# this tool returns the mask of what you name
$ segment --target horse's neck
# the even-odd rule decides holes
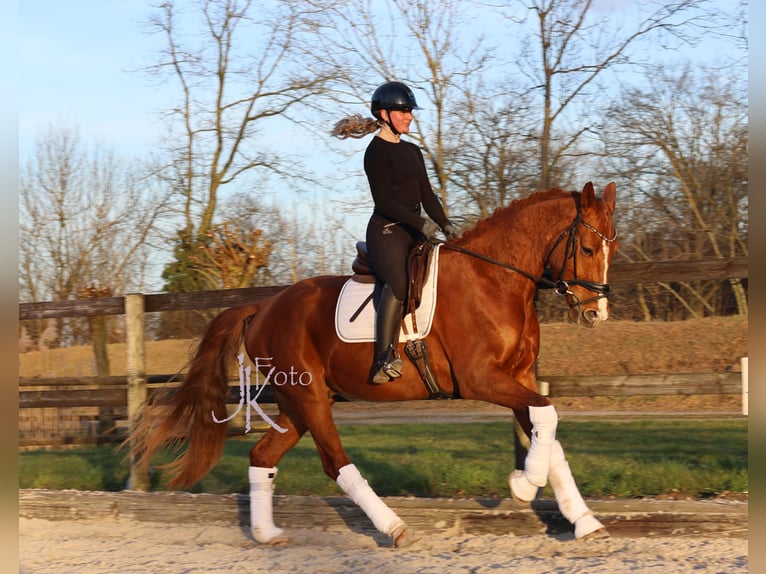
[[[466,236],[461,246],[506,264],[522,269],[527,272],[538,275],[542,272],[546,251],[551,240],[552,230],[550,213],[555,207],[548,201],[506,208],[497,212],[487,220],[479,223],[474,231]]]

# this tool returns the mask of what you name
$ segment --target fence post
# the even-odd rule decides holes
[[[126,294],[125,300],[126,341],[127,359],[127,407],[129,428],[132,428],[147,398],[147,383],[145,357],[144,324],[144,314],[145,304],[143,294]],[[130,463],[130,469],[129,490],[148,491],[150,487],[148,467],[139,468],[131,452]]]
[[[742,357],[741,360],[742,391],[742,415],[748,415],[748,400],[749,396],[748,381],[748,357]]]

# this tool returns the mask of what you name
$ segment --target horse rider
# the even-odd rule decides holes
[[[348,137],[360,138],[377,130],[376,136],[367,147],[364,158],[364,167],[370,187],[374,208],[366,229],[366,239],[368,254],[378,277],[383,284],[376,315],[374,358],[369,377],[373,384],[382,384],[401,376],[403,364],[395,351],[408,285],[407,257],[412,243],[419,239],[434,237],[440,229],[449,241],[457,236],[457,231],[447,217],[429,181],[422,152],[416,144],[401,139],[401,135],[408,134],[414,111],[419,108],[412,90],[402,82],[392,81],[381,85],[373,92],[370,110],[375,119],[354,115],[339,121],[331,134],[344,140]],[[429,219],[421,214],[424,209]]]

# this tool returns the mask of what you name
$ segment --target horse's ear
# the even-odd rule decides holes
[[[592,182],[587,182],[583,189],[581,200],[581,205],[583,208],[587,208],[595,202],[595,192],[594,187]]]
[[[606,187],[603,195],[603,199],[607,204],[611,213],[615,212],[614,211],[616,196],[616,187],[615,182],[610,182]]]

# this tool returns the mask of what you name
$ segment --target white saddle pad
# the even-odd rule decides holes
[[[348,343],[369,342],[374,341],[375,310],[371,298],[367,303],[361,313],[356,316],[352,323],[351,319],[365,300],[373,293],[374,283],[362,283],[349,279],[343,286],[336,306],[335,325],[338,337],[343,341]],[[428,272],[422,291],[421,303],[415,313],[416,322],[418,327],[418,333],[413,333],[412,316],[408,313],[404,319],[407,333],[400,329],[399,341],[403,342],[426,337],[431,330],[436,303],[436,291],[439,250],[441,245],[437,243],[430,259]]]

